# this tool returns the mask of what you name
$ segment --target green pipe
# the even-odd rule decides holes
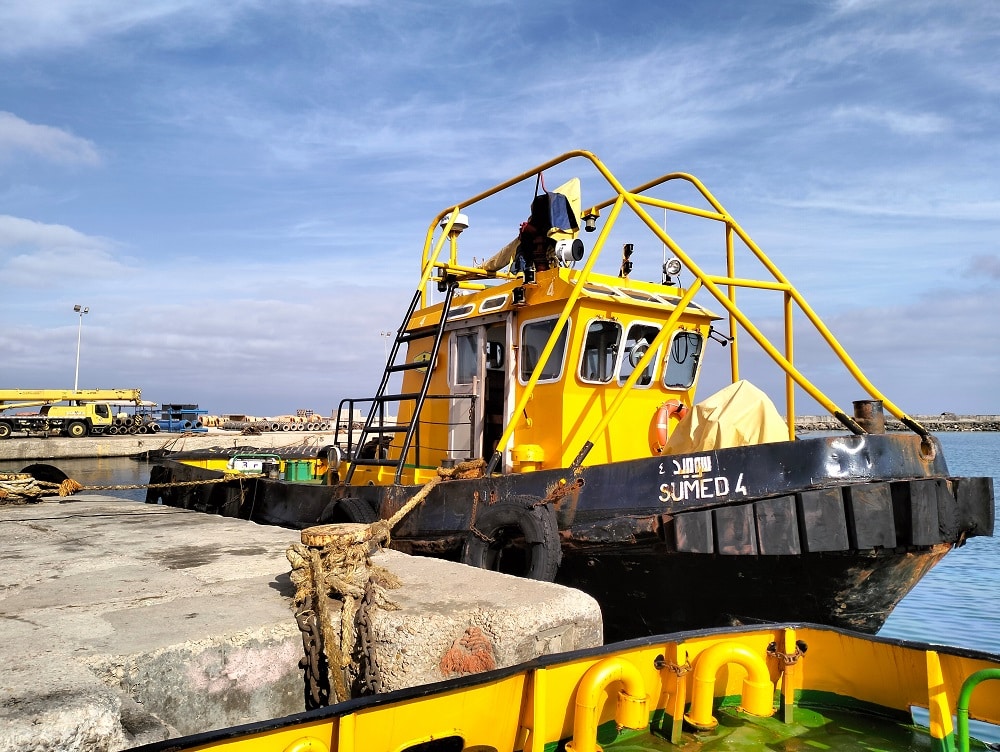
[[[957,734],[958,752],[969,752],[970,743],[969,738],[969,707],[973,690],[983,681],[993,679],[1000,680],[1000,668],[993,668],[978,671],[970,675],[964,682],[961,689],[957,705]]]

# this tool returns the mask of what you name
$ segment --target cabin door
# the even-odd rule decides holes
[[[451,331],[449,380],[450,396],[449,402],[448,449],[450,457],[460,460],[477,457],[479,438],[482,434],[485,357],[485,326],[468,327]]]
[[[485,369],[483,404],[484,418],[481,456],[487,460],[491,458],[502,435],[506,422],[506,408],[510,381],[507,377],[511,367],[507,357],[509,350],[509,321],[502,321],[486,327]]]

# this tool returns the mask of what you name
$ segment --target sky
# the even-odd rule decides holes
[[[792,280],[877,387],[910,414],[1000,414],[1000,10],[995,0],[801,0],[670,2],[446,0],[235,0],[213,4],[197,0],[40,0],[7,2],[0,11],[0,388],[73,388],[79,335],[79,388],[139,387],[150,401],[198,403],[209,412],[278,415],[305,408],[328,415],[342,398],[373,394],[384,363],[387,333],[395,330],[415,287],[425,232],[439,211],[567,151],[590,149],[628,186],[677,170],[696,175]],[[490,239],[510,239],[527,215],[533,184],[506,219],[492,219]],[[833,378],[831,393],[846,404],[865,395]],[[816,344],[807,337],[796,349],[796,361],[809,364]],[[651,247],[638,255],[657,269],[661,250]],[[761,313],[773,326],[781,306]]]

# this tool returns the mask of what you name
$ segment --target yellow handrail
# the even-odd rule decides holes
[[[449,237],[458,212],[525,180],[539,176],[543,171],[574,158],[586,158],[605,179],[613,191],[610,198],[582,212],[583,217],[613,207],[583,268],[573,279],[574,285],[498,443],[490,468],[495,468],[523,415],[543,370],[615,223],[626,205],[697,279],[696,287],[703,287],[727,310],[732,338],[731,371],[733,382],[739,379],[739,328],[748,333],[785,374],[786,412],[790,438],[794,438],[794,389],[797,385],[856,434],[865,431],[794,365],[793,313],[798,307],[859,385],[873,398],[882,401],[887,411],[924,438],[929,436],[926,429],[889,400],[870,382],[794,286],[698,179],[684,172],[669,173],[628,192],[593,153],[577,149],[561,155],[437,214],[429,227],[422,256],[421,292],[423,304],[427,303],[427,285],[432,279],[457,278],[471,279],[514,278],[509,272],[490,272],[457,263],[452,237],[452,253],[449,261],[439,261],[445,238]],[[648,206],[724,223],[726,236],[726,275],[712,275],[702,269],[647,212]],[[739,309],[735,295],[738,288],[769,290],[782,293],[784,333],[781,351]],[[674,180],[690,183],[711,208],[705,209],[643,195],[646,191]],[[737,276],[733,235],[738,237],[773,279],[754,279]],[[598,430],[604,430],[643,369],[637,367],[600,421]],[[692,292],[668,319],[675,325],[682,309],[691,302]],[[648,363],[655,356],[656,348],[651,346],[641,362]],[[657,339],[662,342],[671,327],[665,325]],[[434,233],[440,225],[444,232],[434,244]],[[587,442],[592,442],[597,433],[592,433]]]

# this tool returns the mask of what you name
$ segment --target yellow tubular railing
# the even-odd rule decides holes
[[[820,404],[836,416],[855,433],[864,433],[863,429],[789,362],[770,342],[766,336],[734,305],[718,286],[671,237],[667,235],[640,205],[646,201],[641,201],[631,194],[624,194],[624,199],[636,214],[689,270],[702,281],[705,287],[736,321],[792,379]],[[794,294],[794,288],[779,273],[776,278],[787,285],[790,293]],[[735,230],[740,233],[738,225],[727,217],[727,223],[731,222]],[[788,414],[787,418],[788,422],[794,422],[794,415]]]
[[[546,363],[624,205],[628,206],[697,279],[694,289],[702,286],[727,310],[731,337],[731,380],[739,380],[739,329],[746,331],[785,374],[786,412],[790,439],[794,437],[794,389],[797,385],[856,434],[865,430],[794,366],[793,313],[797,306],[857,382],[873,399],[881,400],[885,409],[926,440],[928,431],[886,398],[866,377],[797,290],[697,178],[685,173],[669,173],[628,192],[591,151],[575,150],[544,163],[440,213],[430,224],[424,244],[420,285],[423,305],[427,305],[427,284],[451,275],[460,279],[494,277],[511,279],[515,276],[505,272],[489,272],[457,263],[453,237],[449,262],[438,261],[459,212],[521,182],[538,176],[545,170],[577,157],[588,160],[610,185],[613,197],[582,212],[599,215],[602,209],[613,207],[581,272],[575,277],[574,286],[497,445],[489,470],[495,469],[521,420]],[[726,276],[708,274],[656,223],[644,207],[648,206],[724,223],[726,235]],[[737,304],[736,289],[741,288],[780,291],[783,295],[784,336],[781,351],[742,313]],[[689,290],[649,349],[622,388],[581,451],[584,456],[599,432],[604,430],[630,390],[695,293]],[[645,191],[677,179],[691,184],[712,208],[708,210],[640,195]],[[741,278],[736,275],[734,233],[774,279],[772,280]],[[440,225],[444,231],[434,244],[434,233]],[[583,460],[578,456],[574,468]]]
[[[892,402],[872,384],[801,295],[767,256],[734,219],[727,214],[720,203],[697,178],[685,173],[672,173],[643,185],[631,193],[635,194],[674,179],[685,180],[694,186],[698,191],[717,211],[717,215],[692,207],[676,204],[664,205],[669,203],[650,198],[634,196],[636,201],[661,208],[670,208],[678,212],[725,222],[727,226],[727,246],[731,243],[729,232],[734,231],[757,259],[777,281],[788,286],[787,292],[861,387],[873,398],[882,401],[885,408],[899,420],[924,438],[929,436],[926,429]],[[630,206],[657,235],[662,235],[659,226],[647,214],[629,201]],[[732,309],[713,286],[706,284],[716,299],[730,311],[731,320],[739,318],[732,315]],[[816,400],[843,421],[844,414],[838,410],[834,410],[822,400]],[[785,368],[787,374],[815,398],[815,394]],[[726,272],[734,277],[734,270],[730,268]],[[860,431],[860,427],[848,425],[853,430]]]

